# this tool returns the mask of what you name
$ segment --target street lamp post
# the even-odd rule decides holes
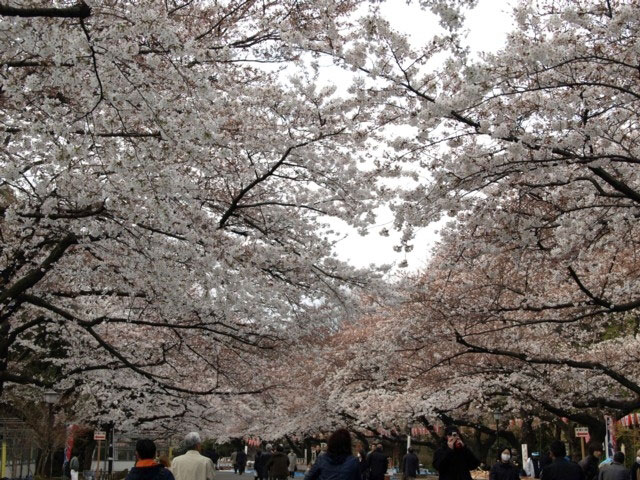
[[[57,404],[61,396],[62,395],[52,390],[44,392],[44,400],[48,407],[48,444],[50,452],[50,460],[49,479],[52,479],[53,453],[53,419],[54,421],[53,411],[54,405]]]
[[[495,420],[496,424],[496,441],[498,441],[499,435],[499,421],[500,421],[502,417],[502,413],[498,410],[494,410],[493,412],[493,416]]]

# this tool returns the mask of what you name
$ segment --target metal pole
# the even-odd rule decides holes
[[[52,479],[53,455],[53,403],[48,403],[49,411],[49,437],[50,459],[49,479]]]
[[[114,430],[115,428],[113,424],[110,423],[108,433],[109,442],[108,459],[108,473],[111,474],[113,473],[113,467],[114,445]]]
[[[29,444],[29,456],[27,472],[28,475],[32,473],[31,471],[31,467],[33,459],[33,438],[31,438]],[[34,467],[33,474],[37,473],[36,472],[37,466],[37,461]]]
[[[6,445],[6,441],[3,437],[2,441],[1,462],[1,471],[0,473],[3,479],[6,477],[6,460],[7,452]]]
[[[19,474],[19,478],[23,478],[23,470],[25,451],[25,443],[24,438],[20,446],[20,461]]]
[[[99,480],[100,469],[101,453],[101,440],[98,440],[98,448],[97,457],[96,476],[95,474],[96,480]]]
[[[496,454],[500,453],[497,451],[500,447],[499,446],[499,421],[496,417]]]

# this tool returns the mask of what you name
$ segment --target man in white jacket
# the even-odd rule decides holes
[[[196,432],[191,432],[185,436],[184,444],[188,451],[185,454],[175,457],[172,462],[170,469],[176,480],[214,480],[214,466],[212,460],[200,454],[201,446],[201,440],[200,435]]]
[[[524,465],[524,470],[527,476],[534,478],[539,478],[540,474],[540,467],[539,452],[533,452],[526,461]]]

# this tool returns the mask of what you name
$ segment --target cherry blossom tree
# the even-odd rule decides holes
[[[0,80],[1,201],[0,386],[56,384],[82,401],[81,416],[118,416],[123,423],[171,426],[172,412],[185,425],[206,418],[213,430],[227,414],[226,434],[306,435],[343,423],[354,429],[402,428],[412,421],[433,422],[436,418],[482,430],[492,404],[519,415],[560,415],[590,426],[599,437],[602,410],[619,415],[639,408],[637,223],[640,182],[638,174],[638,10],[631,0],[604,0],[519,2],[514,9],[515,27],[502,51],[473,57],[463,43],[464,13],[476,2],[428,0],[417,3],[441,16],[442,32],[418,49],[373,9],[363,14],[358,1],[266,2],[238,1],[219,2],[77,3],[61,2],[50,8],[29,0],[0,6],[3,23]],[[415,230],[447,216],[452,220],[425,271],[375,295],[376,272],[355,270],[334,257],[329,218],[337,218],[362,231],[373,222],[375,207],[390,201],[402,249],[411,250]],[[338,66],[356,72],[348,93],[317,82],[318,58],[332,58]],[[407,178],[398,198],[383,177]],[[370,310],[371,297],[384,306]]]
[[[402,169],[418,183],[396,204],[397,228],[404,230],[403,246],[409,250],[414,229],[448,214],[453,220],[424,275],[397,285],[402,295],[392,297],[390,310],[341,332],[346,342],[335,344],[333,371],[321,385],[329,408],[358,425],[392,427],[409,420],[438,418],[487,432],[487,413],[494,405],[517,416],[563,416],[590,427],[594,436],[602,437],[602,411],[621,415],[638,408],[637,317],[638,266],[636,260],[637,174],[635,86],[638,67],[634,59],[638,14],[632,2],[522,2],[514,11],[518,26],[503,51],[474,60],[460,44],[461,9],[438,2],[424,3],[441,14],[448,31],[418,52],[380,17],[367,16],[347,43],[317,50],[362,73],[352,90],[379,107],[377,119],[380,126],[403,126],[403,130],[389,128],[391,150],[378,164],[387,170]],[[450,54],[441,69],[433,69],[433,58]]]
[[[269,378],[247,375],[317,323],[333,322],[356,311],[352,292],[370,284],[376,273],[356,270],[335,258],[327,219],[335,216],[360,229],[374,221],[373,210],[385,196],[377,185],[378,169],[360,168],[361,148],[371,126],[368,110],[360,99],[337,96],[334,88],[317,86],[301,60],[306,49],[336,40],[345,17],[357,7],[358,1],[299,2],[237,1],[221,2],[63,2],[44,8],[42,2],[24,1],[1,4],[0,103],[1,226],[0,353],[0,389],[22,385],[55,386],[80,402],[79,417],[162,420],[174,414],[195,419],[218,407],[218,396],[261,392],[271,387]]]
[[[621,415],[638,408],[639,388],[637,325],[638,296],[637,225],[639,190],[637,139],[637,28],[640,18],[633,1],[542,2],[519,2],[514,13],[518,25],[501,51],[475,59],[461,46],[459,30],[461,10],[440,9],[444,25],[452,30],[418,51],[382,19],[370,17],[362,21],[368,36],[345,51],[327,53],[378,81],[364,81],[355,87],[379,99],[379,123],[404,126],[404,130],[394,130],[387,161],[414,176],[416,184],[396,206],[396,227],[404,231],[403,245],[409,250],[414,229],[448,215],[454,222],[407,303],[419,304],[413,315],[407,314],[400,328],[410,336],[379,345],[402,345],[418,361],[411,378],[442,376],[433,393],[413,401],[434,411],[446,405],[489,407],[492,398],[513,411],[532,406],[588,424],[601,436],[601,410]],[[434,56],[447,56],[441,69],[433,69]],[[412,392],[413,383],[400,391]]]

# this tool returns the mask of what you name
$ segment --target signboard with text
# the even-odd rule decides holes
[[[578,438],[585,438],[589,436],[589,431],[588,427],[576,427],[575,430],[575,436]]]
[[[106,432],[102,431],[94,431],[94,440],[99,441],[106,440]]]

